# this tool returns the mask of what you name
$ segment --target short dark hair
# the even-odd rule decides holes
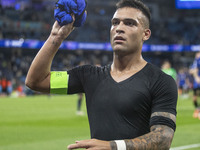
[[[140,0],[120,0],[116,5],[116,10],[120,8],[127,7],[135,8],[140,10],[147,18],[149,22],[149,26],[150,25],[151,15],[149,8]]]

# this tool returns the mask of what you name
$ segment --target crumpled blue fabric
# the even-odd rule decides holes
[[[72,12],[75,16],[75,21],[73,25],[74,27],[78,27],[83,26],[84,22],[85,23],[87,15],[86,10],[87,3],[86,0],[58,0],[58,1],[55,6],[56,6],[56,9],[54,11],[54,16],[55,18],[61,26],[71,23],[73,20],[72,15],[71,17]]]

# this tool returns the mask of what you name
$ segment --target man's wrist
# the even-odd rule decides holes
[[[49,38],[50,41],[52,45],[58,46],[62,45],[60,44],[65,40],[59,36],[54,35],[50,35]]]
[[[117,145],[115,141],[110,141],[110,144],[111,150],[117,150]]]
[[[123,140],[114,140],[116,141],[112,141],[110,142],[111,150],[127,150],[125,141]]]
[[[120,140],[110,141],[110,144],[111,150],[134,150],[133,141],[130,139],[126,140]]]

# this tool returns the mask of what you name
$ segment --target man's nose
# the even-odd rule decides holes
[[[119,33],[124,33],[124,26],[123,22],[121,22],[117,25],[116,30],[116,32]]]

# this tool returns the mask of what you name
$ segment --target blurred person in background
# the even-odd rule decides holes
[[[60,26],[57,21],[53,25],[51,33],[49,37],[34,59],[29,69],[26,80],[26,85],[34,90],[46,93],[68,94],[81,93],[85,93],[86,97],[87,111],[89,120],[91,135],[92,139],[79,141],[74,144],[69,145],[67,149],[75,149],[79,148],[90,149],[102,149],[106,150],[127,149],[147,149],[152,150],[169,149],[173,138],[176,125],[177,86],[172,77],[164,73],[157,67],[145,61],[142,56],[142,47],[144,42],[149,39],[151,34],[150,25],[150,12],[147,6],[140,1],[136,0],[121,0],[117,5],[116,10],[111,21],[110,40],[113,51],[113,60],[111,64],[101,67],[93,66],[89,65],[79,66],[64,72],[51,72],[51,67],[52,61],[61,44],[69,35],[74,29],[73,22],[64,26]],[[75,20],[73,13],[72,18]]]
[[[183,67],[178,70],[177,79],[177,83],[179,91],[180,96],[183,98],[188,98],[189,88],[190,90],[191,86],[188,73],[188,69],[184,67]]]
[[[84,94],[82,93],[78,93],[77,96],[78,96],[77,103],[77,109],[76,114],[80,116],[83,116],[84,114],[83,110],[82,112],[81,109],[82,103],[84,96]],[[79,66],[83,66],[85,63],[86,62],[82,61],[79,63]]]
[[[0,80],[0,87],[1,93],[0,91],[1,95],[5,96],[9,96],[12,92],[13,91],[11,79],[8,78],[3,75],[1,79]]]
[[[190,69],[190,73],[192,74],[193,78],[193,102],[195,109],[193,115],[194,118],[199,118],[200,120],[200,107],[198,103],[198,98],[200,94],[200,52],[198,52],[195,54],[195,58],[193,63]]]
[[[77,110],[76,114],[81,116],[84,115],[84,112],[82,111],[81,110],[82,103],[84,95],[83,93],[79,93],[78,95],[77,93],[78,98],[77,103]]]
[[[172,76],[172,77],[176,82],[177,78],[177,74],[175,69],[173,67],[172,69],[171,63],[167,60],[166,59],[163,63],[161,69],[162,67],[162,71],[171,76]]]
[[[2,95],[2,81],[1,81],[1,74],[0,74],[0,96]],[[1,72],[0,72],[1,73]]]

